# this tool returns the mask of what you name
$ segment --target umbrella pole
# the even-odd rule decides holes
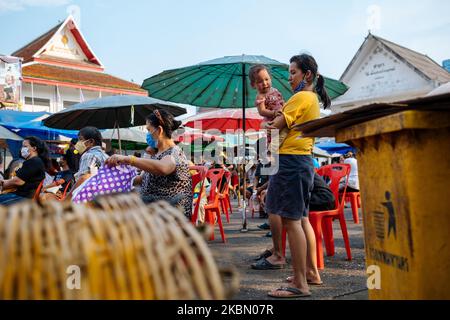
[[[245,170],[246,162],[246,157],[245,138],[246,124],[245,120],[246,98],[247,93],[246,90],[246,80],[245,67],[245,63],[242,63],[242,107],[243,121],[242,125],[243,129],[243,139],[244,153],[243,164],[244,162],[243,171],[244,178],[243,181],[243,215],[242,213],[243,222],[242,220],[243,225],[241,231],[242,232],[248,232],[247,226],[246,203],[246,168]]]
[[[118,133],[119,150],[119,153],[122,154],[121,142],[120,135],[120,130],[118,116],[118,112],[117,107],[115,110],[116,122]]]
[[[240,191],[242,186],[241,183],[242,180],[243,182],[243,175],[241,167],[239,161],[237,164],[238,169],[239,181],[238,186],[239,190],[238,195],[238,208],[241,208],[241,196],[242,196]],[[241,144],[240,143],[240,134],[238,131],[238,138],[237,145]]]

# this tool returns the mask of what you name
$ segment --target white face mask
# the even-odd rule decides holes
[[[28,147],[22,147],[21,150],[21,156],[25,159],[26,159],[30,156],[30,152]]]

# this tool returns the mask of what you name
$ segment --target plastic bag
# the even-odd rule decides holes
[[[72,201],[75,203],[83,203],[91,201],[97,196],[101,195],[117,193],[125,193],[130,192],[133,188],[133,179],[137,176],[137,172],[134,167],[121,165],[121,166],[114,167],[102,166],[96,175],[91,177],[75,190],[73,194]]]

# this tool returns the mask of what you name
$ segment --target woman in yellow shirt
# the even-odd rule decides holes
[[[313,187],[314,169],[312,158],[314,139],[303,137],[301,132],[292,129],[296,125],[319,118],[320,114],[319,96],[325,108],[330,105],[330,99],[324,88],[324,78],[318,74],[318,67],[314,58],[309,55],[304,54],[295,56],[290,59],[289,76],[289,82],[294,93],[272,124],[272,128],[280,130],[287,127],[290,131],[280,147],[278,160],[279,168],[277,173],[270,177],[266,200],[266,209],[269,214],[269,218],[274,246],[274,253],[266,259],[268,265],[281,266],[285,265],[285,259],[281,251],[281,226],[285,228],[287,232],[291,254],[294,274],[290,287],[280,288],[269,293],[273,297],[281,298],[310,296],[308,284],[321,283],[315,261],[316,249],[314,232],[308,220],[308,214],[310,194]],[[309,259],[307,267],[307,255]]]

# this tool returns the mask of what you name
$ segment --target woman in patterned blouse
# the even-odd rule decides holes
[[[157,153],[149,158],[138,158],[131,156],[114,155],[107,160],[107,164],[111,166],[126,164],[133,166],[145,172],[135,179],[135,184],[141,184],[140,192],[145,202],[150,202],[160,200],[164,200],[181,207],[184,209],[184,213],[189,219],[192,213],[192,203],[193,199],[191,182],[191,178],[189,174],[189,163],[184,153],[174,142],[171,137],[173,132],[180,126],[181,122],[174,119],[173,115],[163,110],[156,110],[146,118],[146,124],[149,134],[148,138],[150,147],[158,150]]]

